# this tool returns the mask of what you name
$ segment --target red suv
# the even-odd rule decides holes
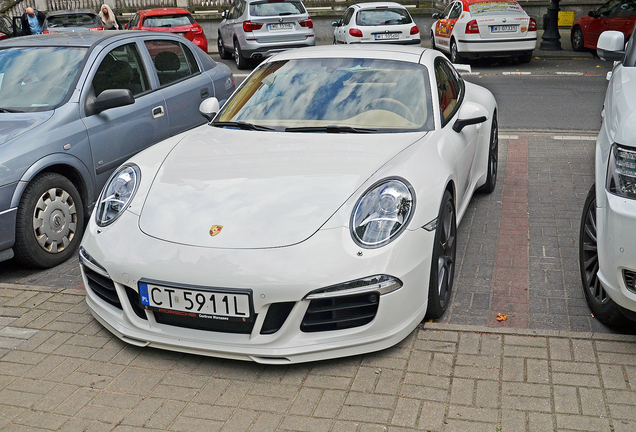
[[[577,18],[574,23],[571,30],[571,39],[572,47],[574,51],[596,50],[598,38],[603,31],[610,30],[621,31],[625,36],[625,40],[629,39],[636,20],[636,0],[610,0],[597,9],[590,11],[588,15]]]
[[[188,10],[180,8],[160,8],[156,9],[141,10],[136,13],[126,26],[127,30],[143,30],[168,32],[181,34],[194,43],[205,52],[208,53],[208,46],[207,39],[202,28],[194,19]]]

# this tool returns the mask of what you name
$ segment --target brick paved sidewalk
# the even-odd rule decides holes
[[[636,337],[573,332],[502,329],[446,324],[424,324],[397,347],[378,353],[325,362],[286,366],[266,366],[134,347],[123,343],[101,327],[88,313],[81,290],[1,284],[0,297],[0,430],[5,431],[260,431],[396,431],[419,430],[444,431],[539,431],[558,430],[622,432],[636,430],[636,365]]]

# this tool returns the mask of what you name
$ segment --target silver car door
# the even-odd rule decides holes
[[[153,91],[137,44],[133,42],[106,49],[100,54],[91,71],[81,97],[81,115],[88,132],[96,177],[97,194],[112,171],[131,156],[169,136],[169,120],[166,114],[166,105],[161,91]],[[94,99],[107,89],[121,89],[130,90],[134,97],[134,103],[97,112],[94,107]]]
[[[192,51],[185,45],[173,40],[155,38],[143,41],[154,66],[154,71],[157,76],[161,92],[164,97],[169,115],[170,127],[170,134],[174,135],[202,124],[207,120],[199,113],[199,104],[206,98],[215,95],[213,83],[207,74],[201,73],[200,68]]]

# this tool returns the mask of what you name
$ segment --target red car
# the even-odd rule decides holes
[[[587,16],[580,17],[574,21],[571,31],[571,40],[573,51],[596,50],[598,38],[603,31],[610,30],[622,31],[625,35],[625,40],[628,40],[631,35],[636,19],[636,0],[610,0],[599,8],[590,12]]]
[[[207,39],[202,28],[187,10],[180,8],[161,8],[157,9],[140,10],[136,13],[126,26],[127,30],[143,30],[168,32],[181,34],[200,48],[207,53],[208,51],[208,44]]]

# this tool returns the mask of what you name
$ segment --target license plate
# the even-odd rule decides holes
[[[269,26],[270,30],[290,29],[293,29],[294,27],[295,26],[291,23],[276,23],[274,24],[270,24]]]
[[[375,36],[375,40],[380,40],[395,39],[399,39],[399,34],[397,33],[383,33],[381,34],[376,34]]]
[[[139,289],[141,304],[147,308],[170,313],[179,312],[191,317],[206,318],[236,319],[247,320],[251,318],[250,294],[246,292],[211,290],[204,290],[160,285],[151,283],[139,282]]]
[[[491,26],[491,33],[495,33],[516,32],[518,26],[514,25],[494,25],[496,26]]]

